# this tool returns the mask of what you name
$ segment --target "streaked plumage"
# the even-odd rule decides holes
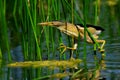
[[[81,37],[79,38],[84,39],[84,26],[81,24],[75,24],[75,25],[71,23],[68,23],[56,21],[52,21],[50,22],[46,22],[38,23],[38,25],[46,26],[50,26],[55,27],[61,31],[62,32],[70,36],[76,38],[74,39],[78,39],[79,34],[80,36]],[[88,24],[86,25],[89,32],[91,33],[98,43],[102,43],[101,49],[103,49],[105,42],[105,40],[98,40],[99,34],[103,31],[105,30],[99,26],[96,26]],[[87,32],[86,34],[86,39],[88,43],[93,43],[93,41],[92,40],[88,34]]]

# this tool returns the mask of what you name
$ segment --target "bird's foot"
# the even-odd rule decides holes
[[[61,49],[63,49],[61,52],[62,55],[67,49],[74,50],[76,49],[72,47],[68,47],[62,43],[61,42],[59,49],[58,47],[59,51]]]
[[[105,57],[105,53],[104,55],[105,49],[99,48],[98,49],[101,54],[102,52],[102,57]]]
[[[105,49],[99,47],[99,49],[98,47],[99,52],[104,53],[105,51]]]
[[[63,49],[61,52],[62,55],[67,49],[67,46],[62,43],[60,43],[60,47],[58,48],[59,50]]]

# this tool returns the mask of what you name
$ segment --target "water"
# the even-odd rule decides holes
[[[105,49],[106,47],[106,59],[105,57],[106,64],[107,66],[105,67],[107,67],[106,70],[103,70],[102,73],[103,74],[106,76],[107,80],[120,80],[120,39],[119,35],[115,36],[114,36],[106,38],[107,43],[106,44]]]
[[[118,36],[119,37],[113,36],[112,37],[108,35],[106,36],[108,37],[104,36],[106,37],[102,37],[106,40],[105,49],[106,56],[105,59],[106,65],[106,69],[101,71],[101,76],[105,78],[107,80],[120,80],[120,37]],[[23,59],[24,61],[23,56],[21,52],[22,52],[21,46],[18,46],[12,50],[11,51],[12,57],[13,55],[13,60],[18,61],[23,61]],[[22,71],[21,68],[15,68],[11,69],[11,74],[10,72],[11,77],[10,80],[13,80],[13,78],[17,78],[15,79],[19,80],[17,79],[21,80],[22,75]],[[93,59],[94,61],[93,54],[88,54],[88,58],[89,61],[89,63],[90,61],[89,66],[92,66],[93,64]],[[7,72],[7,67],[4,66],[2,69],[2,73],[5,73],[3,74],[5,78],[6,74],[7,76],[6,70]],[[88,45],[87,48],[90,49],[92,50],[90,51],[89,49],[89,52],[88,53],[89,53],[93,52],[92,49],[91,45]],[[3,75],[0,79],[3,80],[7,80],[2,78],[3,77]],[[79,52],[82,53],[84,52]]]
[[[100,37],[99,39],[103,39],[106,40],[105,49],[106,56],[105,59],[106,65],[106,69],[101,71],[101,76],[105,78],[107,80],[120,80],[120,37],[119,30],[117,30],[117,27],[114,27],[114,29],[115,30],[111,30],[113,29],[112,27],[110,31],[109,29],[108,31],[108,28],[104,29],[107,31],[103,32],[103,33]],[[22,52],[21,46],[20,45],[11,50],[12,59],[15,61],[19,62],[20,61],[24,61],[24,58]],[[11,75],[10,80],[16,79],[17,80],[21,80],[22,76],[23,73],[21,68],[11,68],[10,70],[10,75],[9,73],[10,77]],[[94,61],[93,52],[93,45],[89,44],[86,45],[88,45],[87,48],[87,54],[88,66],[93,66],[94,62],[92,61]],[[2,66],[0,67],[2,67],[1,70],[2,75],[0,75],[0,80],[7,80],[8,72],[8,67],[7,69],[6,65]],[[80,50],[79,57],[82,58],[83,58],[83,43],[82,41],[79,48]],[[62,34],[63,40],[63,42],[67,45],[66,35],[64,34]],[[45,49],[44,52],[45,50],[47,54],[47,50],[46,47],[44,47],[45,46],[47,45],[44,43],[43,42],[43,46]],[[55,47],[57,48],[59,45],[56,43]],[[54,55],[50,55],[51,59],[54,59],[52,58],[53,56]],[[97,52],[98,57],[101,54]],[[54,51],[57,52],[57,53],[59,56],[59,52],[58,51]],[[8,58],[5,56],[8,56],[4,54],[5,58]],[[45,58],[47,59],[45,55],[44,58],[45,56],[44,60]],[[69,52],[68,50],[68,54],[69,55]],[[59,58],[60,57],[56,58],[59,59]],[[68,56],[68,58],[70,57]]]

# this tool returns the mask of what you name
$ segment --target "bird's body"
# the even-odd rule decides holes
[[[62,22],[56,21],[50,21],[52,22],[48,22],[38,23],[38,25],[47,26],[51,26],[55,27],[61,31],[62,32],[76,39],[78,39],[79,34],[80,36],[81,37],[79,38],[84,39],[84,26],[81,24],[75,24]],[[99,34],[103,31],[105,30],[99,26],[95,26],[87,24],[86,26],[88,30],[96,40],[98,43],[103,43],[101,47],[102,49],[105,43],[105,40],[97,40],[99,36]],[[86,33],[86,41],[89,43],[93,43],[93,41],[90,37],[87,31]]]

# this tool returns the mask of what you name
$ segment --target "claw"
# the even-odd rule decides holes
[[[99,52],[104,53],[105,51],[106,50],[99,47],[98,50]]]
[[[100,52],[103,53],[106,51],[103,49],[101,49]]]
[[[59,49],[58,47],[59,50],[63,48],[63,50],[61,52],[62,55],[67,49],[67,46],[62,43],[61,42]]]
[[[104,53],[106,51],[103,49],[105,44],[105,40],[97,40],[98,43],[102,43],[102,46],[97,48],[99,49],[98,50],[102,53]]]
[[[61,52],[62,55],[67,49],[73,50],[76,50],[76,44],[75,47],[68,47],[62,43],[61,42],[59,49],[58,47],[59,51],[61,49],[63,49]]]

